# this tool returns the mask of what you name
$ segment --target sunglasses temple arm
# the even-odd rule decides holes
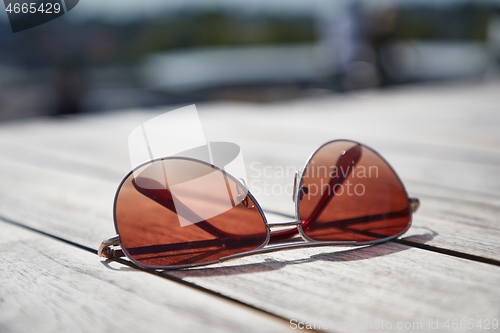
[[[270,239],[269,244],[275,243],[291,238],[298,233],[297,229],[295,228],[291,228],[289,229],[276,231],[272,231],[270,235]],[[415,214],[418,210],[421,204],[419,199],[417,198],[408,198],[410,209],[412,214]],[[294,194],[294,201],[297,200],[297,199]],[[294,189],[294,193],[296,192]],[[297,184],[297,179],[296,182]]]
[[[331,190],[334,189],[337,184],[343,184],[348,175],[343,176],[345,177],[331,177],[329,182],[328,187],[324,193],[308,219],[305,223],[306,224],[318,217],[334,196],[335,192]],[[335,168],[343,167],[342,163],[348,160],[349,155],[353,155],[352,164],[347,166],[347,172],[350,173],[361,158],[361,149],[360,145],[355,145],[338,158]],[[276,231],[271,233],[270,243],[276,242],[293,237],[297,232],[297,228],[292,228],[292,229]],[[298,181],[298,174],[296,174],[294,185],[294,194],[293,198],[294,202],[302,199],[303,190],[297,191]],[[300,219],[297,215],[295,219]]]
[[[335,167],[338,171],[340,168],[341,176],[331,177],[327,187],[321,197],[318,203],[315,207],[308,219],[303,223],[306,224],[317,219],[335,195],[336,185],[342,185],[354,168],[361,158],[362,150],[359,144],[344,152],[338,159]],[[344,174],[344,167],[346,167],[346,173],[348,174]],[[299,195],[299,200],[300,200],[302,195]]]
[[[119,234],[102,242],[98,250],[98,256],[107,258],[108,259],[124,257],[124,253],[121,249],[113,248],[120,245],[120,239]],[[271,235],[270,243],[274,243],[292,237],[297,231],[296,227],[288,230],[278,231]],[[416,213],[420,206],[420,200],[417,198],[409,198],[410,209],[412,213]],[[297,225],[295,221],[289,224]],[[275,226],[280,226],[284,224],[280,223],[281,224]]]
[[[118,235],[103,241],[99,247],[98,252],[98,256],[108,258],[106,259],[125,257],[124,252],[120,249],[116,249],[111,247],[114,246],[119,246],[120,244],[120,239]]]
[[[207,232],[216,237],[225,238],[233,236],[229,233],[223,231],[211,224],[207,221],[199,216],[185,205],[168,190],[160,191],[156,190],[156,188],[161,188],[161,184],[148,179],[150,188],[139,186],[134,178],[131,183],[138,192],[161,205],[174,213],[184,217],[187,221],[199,221],[194,223],[197,227]]]

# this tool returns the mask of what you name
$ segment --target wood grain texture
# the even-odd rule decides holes
[[[257,107],[251,104],[212,104],[198,106],[208,140],[230,139],[241,145],[244,152],[250,188],[265,209],[293,215],[293,203],[287,190],[291,190],[293,171],[301,168],[307,156],[324,141],[343,137],[355,139],[368,144],[383,154],[399,173],[406,185],[410,195],[422,197],[423,205],[413,221],[415,226],[430,228],[437,233],[430,244],[468,253],[500,259],[497,213],[500,202],[500,136],[495,129],[500,127],[500,114],[496,112],[498,81],[485,84],[402,89],[380,93],[361,93],[346,97],[320,98],[313,100],[297,101]],[[114,233],[110,224],[112,197],[119,182],[129,168],[126,143],[128,132],[142,122],[166,110],[162,109],[148,112],[131,111],[56,121],[30,121],[2,126],[0,133],[0,151],[3,160],[17,164],[14,168],[31,167],[35,169],[4,175],[11,184],[3,188],[19,187],[18,200],[23,203],[22,196],[34,191],[41,191],[30,202],[40,201],[43,206],[44,196],[42,192],[53,179],[76,187],[50,186],[58,193],[53,193],[52,204],[61,206],[65,200],[74,201],[71,205],[95,212],[89,216],[76,209],[71,210],[72,217],[82,223],[72,223],[70,229],[80,242],[92,247],[98,237],[81,237],[89,232],[84,220],[97,219],[103,222],[92,228],[101,235]],[[38,167],[48,171],[37,182],[39,186],[26,190],[32,180],[21,179],[39,174]],[[55,229],[66,227],[56,219],[53,226],[44,222],[41,226]],[[37,215],[20,207],[20,214],[31,216]],[[16,203],[4,201],[6,205],[16,207]],[[13,209],[6,209],[3,213],[11,214]],[[97,182],[96,178],[104,180],[106,184]],[[47,203],[42,209],[50,209]],[[476,204],[482,207],[476,211]],[[29,223],[37,223],[35,218]],[[77,203],[86,200],[90,203]]]
[[[0,185],[3,195],[0,204],[0,211],[3,216],[61,237],[65,237],[95,249],[101,240],[114,234],[112,219],[112,204],[118,181],[113,182],[71,172],[64,172],[60,169],[40,168],[34,163],[21,163],[4,160],[0,167],[3,180]],[[423,203],[421,209],[414,217],[414,227],[431,229],[436,234],[434,238],[425,241],[430,244],[495,259],[500,259],[500,233],[497,218],[500,209],[495,198],[488,198],[484,195],[475,193],[459,194],[452,190],[419,183],[409,182],[416,189],[411,194],[420,197]],[[284,209],[276,205],[278,211],[293,214],[293,206]],[[277,216],[270,220],[285,218]]]
[[[158,332],[219,332],[223,331],[262,332],[288,332],[288,325],[285,321],[210,294],[204,293],[190,287],[115,263],[100,262],[93,254],[38,234],[0,222],[0,266],[2,271],[0,275],[0,332],[141,332],[145,331]]]
[[[422,209],[415,215],[413,227],[402,239],[480,256],[500,260],[500,228],[498,217],[500,206],[500,115],[497,111],[499,81],[486,84],[412,88],[375,93],[362,93],[349,96],[325,97],[268,105],[221,103],[199,106],[208,140],[231,140],[242,147],[252,190],[265,209],[293,216],[293,206],[289,193],[265,193],[264,183],[283,189],[292,183],[293,170],[300,168],[308,155],[324,142],[336,138],[349,138],[365,143],[380,152],[395,168],[405,183],[410,194],[422,198]],[[349,322],[376,322],[421,321],[455,319],[491,319],[500,317],[499,296],[496,286],[500,281],[500,267],[457,258],[395,243],[388,243],[372,247],[353,249],[331,247],[288,251],[245,258],[202,269],[164,273],[215,291],[286,318],[325,323],[328,331],[337,331],[328,325],[330,320]],[[113,235],[112,206],[114,192],[121,178],[129,169],[126,143],[128,133],[140,123],[164,111],[156,110],[145,113],[133,110],[123,113],[79,117],[62,121],[37,120],[0,125],[0,216],[93,248],[103,239]],[[101,266],[97,274],[113,274]],[[96,256],[89,255],[89,261],[99,262]],[[275,213],[272,219],[287,219]],[[354,331],[369,331],[364,327],[357,327]],[[125,274],[146,275],[132,271]]]
[[[263,255],[196,270],[168,272],[173,275],[228,295],[234,295],[245,302],[288,318],[309,322],[322,323],[331,331],[336,331],[328,322],[366,323],[389,322],[394,326],[399,322],[419,322],[426,323],[430,320],[443,323],[448,319],[492,319],[500,316],[498,301],[500,295],[496,287],[500,282],[500,267],[469,261],[391,243],[356,249],[338,249],[332,248],[299,250]],[[351,331],[368,332],[373,330],[363,324]]]

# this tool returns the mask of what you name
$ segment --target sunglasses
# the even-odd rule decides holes
[[[410,228],[413,214],[421,206],[417,198],[409,198],[402,182],[389,164],[374,150],[357,142],[344,140],[335,140],[324,144],[309,157],[301,173],[295,172],[293,196],[295,203],[295,218],[292,222],[268,223],[263,210],[248,190],[243,180],[237,179],[223,169],[211,164],[194,158],[175,156],[156,159],[142,164],[127,174],[119,186],[114,200],[114,220],[117,236],[102,242],[98,254],[109,259],[126,256],[139,267],[159,269],[177,269],[211,264],[248,255],[291,248],[325,245],[364,245],[380,243],[400,236]]]

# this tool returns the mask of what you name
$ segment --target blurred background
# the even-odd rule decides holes
[[[394,0],[390,1],[328,0],[168,0],[131,1],[127,0],[81,0],[77,7],[60,18],[40,26],[13,34],[6,13],[0,10],[0,121],[37,116],[70,114],[213,100],[239,100],[268,103],[318,94],[343,94],[362,89],[384,89],[398,85],[457,80],[486,80],[500,76],[500,0],[469,1],[465,0]]]

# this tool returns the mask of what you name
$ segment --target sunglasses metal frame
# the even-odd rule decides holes
[[[284,250],[291,249],[322,246],[358,246],[378,244],[399,237],[408,231],[412,224],[413,214],[417,211],[420,206],[420,200],[417,198],[410,198],[403,183],[398,175],[392,167],[377,151],[365,145],[351,140],[339,139],[326,142],[315,150],[307,159],[304,167],[300,176],[298,172],[295,173],[294,181],[293,200],[295,203],[295,217],[293,221],[283,222],[268,222],[263,209],[244,183],[219,167],[210,163],[190,157],[176,156],[162,157],[145,162],[131,170],[123,179],[120,183],[115,195],[113,209],[113,214],[115,230],[118,231],[116,215],[116,206],[119,192],[123,184],[128,178],[132,174],[138,169],[146,165],[163,160],[176,159],[181,159],[201,163],[211,167],[229,177],[239,185],[247,190],[247,195],[252,199],[260,213],[266,226],[267,236],[265,242],[254,250],[239,253],[223,257],[219,259],[206,262],[180,265],[160,266],[152,266],[141,263],[133,258],[121,245],[120,236],[117,235],[102,242],[98,250],[98,256],[109,259],[118,258],[126,256],[131,262],[140,267],[151,269],[163,269],[167,270],[189,268],[209,265],[252,255]],[[305,234],[302,228],[302,222],[300,218],[300,202],[299,198],[305,173],[310,162],[317,152],[327,145],[338,141],[349,142],[360,145],[374,152],[392,171],[402,186],[408,200],[408,206],[410,213],[410,220],[407,228],[398,234],[379,239],[364,242],[350,241],[319,241],[312,239]],[[295,237],[275,244],[270,244],[271,236],[273,228],[282,228],[285,227],[294,227],[300,238]]]

